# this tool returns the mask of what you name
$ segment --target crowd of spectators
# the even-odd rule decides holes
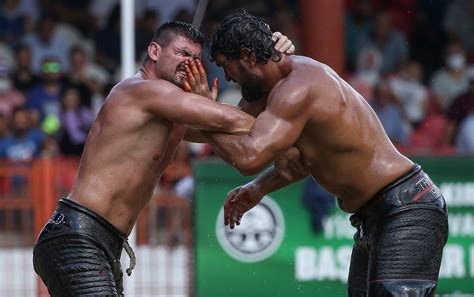
[[[436,1],[412,0],[394,1],[360,0],[347,2],[346,35],[346,45],[347,77],[350,84],[363,95],[378,115],[388,135],[400,150],[409,154],[474,154],[474,131],[472,125],[474,114],[474,55],[473,39],[474,29],[474,0]]]
[[[404,152],[424,154],[474,154],[474,70],[471,64],[474,60],[474,0],[435,1],[423,0],[346,0],[345,42],[347,73],[340,73],[373,107],[394,144]],[[80,156],[91,124],[109,90],[120,78],[120,0],[4,0],[0,9],[0,158],[27,161],[38,156],[59,154],[70,156]],[[208,5],[201,28],[207,36],[223,15],[242,8],[266,18],[274,30],[282,31],[294,41],[298,53],[302,52],[300,42],[311,28],[299,28],[299,8],[297,0],[261,1],[211,1]],[[195,0],[163,1],[135,0],[136,27],[135,46],[137,66],[141,63],[154,30],[163,22],[174,19],[191,22],[197,5]],[[220,77],[220,96],[224,102],[234,103],[240,99],[238,85],[224,80],[222,71],[207,61],[205,48],[203,56],[210,78]],[[207,146],[185,145],[186,154],[203,156],[211,154]]]

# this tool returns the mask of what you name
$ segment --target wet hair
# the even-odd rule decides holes
[[[238,60],[242,58],[241,49],[247,49],[250,51],[249,55],[253,53],[255,55],[257,63],[265,64],[270,59],[278,62],[281,58],[281,54],[276,51],[272,40],[272,33],[267,23],[263,18],[258,18],[243,11],[241,12],[232,14],[224,18],[222,22],[213,32],[210,42],[210,58],[213,62],[218,54],[223,54],[228,60]]]
[[[177,36],[181,36],[200,44],[202,47],[205,39],[203,34],[196,28],[192,25],[188,23],[177,21],[171,21],[165,23],[158,28],[155,32],[152,41],[158,43],[161,47],[165,47],[169,45],[173,39]]]

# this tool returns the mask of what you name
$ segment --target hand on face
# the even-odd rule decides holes
[[[301,157],[300,152],[296,147],[291,147],[285,152],[277,157],[274,162],[274,166],[280,176],[290,181],[297,180],[308,175],[309,169],[303,161]]]
[[[218,90],[218,83],[217,78],[213,80],[212,90],[209,90],[209,88],[206,73],[201,63],[200,59],[188,59],[185,63],[186,78],[184,82],[183,90],[190,92],[209,98],[215,101],[217,100]]]
[[[252,185],[244,185],[236,188],[228,193],[227,199],[224,205],[224,221],[225,225],[230,225],[230,228],[233,229],[235,225],[239,225],[243,214],[255,206],[260,202],[263,197]]]

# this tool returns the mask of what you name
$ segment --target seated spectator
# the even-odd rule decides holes
[[[446,138],[449,142],[454,142],[456,134],[460,125],[465,119],[470,114],[474,113],[474,69],[472,69],[466,73],[469,80],[469,86],[468,90],[455,98],[449,108],[447,112],[447,116],[449,123]],[[474,130],[472,133],[474,134]]]
[[[94,100],[99,100],[101,105],[104,98],[103,92],[105,87],[110,82],[110,75],[103,67],[90,60],[84,48],[78,45],[71,48],[70,57],[71,70],[67,74],[67,83],[71,86],[78,88],[81,94],[81,105],[90,107],[95,105]]]
[[[11,133],[2,141],[0,148],[0,158],[6,158],[12,161],[30,161],[34,158],[40,155],[43,147],[44,133],[38,129],[31,128],[30,121],[30,111],[25,107],[18,107],[13,110]]]
[[[408,42],[404,34],[393,29],[391,17],[389,12],[381,12],[376,15],[372,33],[369,39],[363,43],[368,47],[376,47],[382,54],[382,62],[381,71],[382,75],[385,75],[397,72],[406,61],[408,58],[409,53]]]
[[[473,36],[474,28],[474,0],[456,0],[451,2],[448,8],[444,19],[443,26],[446,32],[452,40],[459,40],[463,45],[467,52],[474,55],[474,40]]]
[[[142,17],[137,20],[137,25],[135,31],[135,50],[136,58],[140,58],[143,52],[147,51],[148,45],[152,39],[158,24],[160,23],[159,18],[156,11],[148,10],[144,12]]]
[[[39,112],[41,121],[48,115],[58,116],[60,108],[60,95],[64,87],[64,83],[62,81],[62,73],[61,66],[58,60],[54,58],[46,58],[42,64],[42,77],[41,75],[42,82],[34,87],[32,89],[27,98],[27,107],[34,111]]]
[[[23,42],[31,48],[32,52],[32,59],[33,71],[36,73],[40,73],[44,59],[48,57],[55,57],[64,69],[68,69],[69,65],[68,56],[69,51],[72,42],[57,30],[57,18],[51,14],[46,14],[40,19],[37,31],[26,35],[23,39]]]
[[[357,58],[357,62],[356,71],[354,75],[348,79],[349,84],[356,90],[369,102],[372,100],[374,87],[380,82],[381,76],[380,70],[382,65],[382,56],[378,49],[372,48],[367,47],[360,52]]]
[[[0,112],[0,143],[4,140],[9,133],[8,132],[8,121],[4,114]]]
[[[0,40],[3,40],[12,45],[16,40],[23,32],[23,16],[17,8],[19,5],[19,1],[11,0],[5,0],[0,7],[0,28],[2,28],[0,31]]]
[[[16,87],[19,90],[26,96],[27,96],[31,89],[40,82],[40,78],[33,72],[32,65],[32,56],[31,49],[28,45],[24,44],[19,44],[15,49],[16,62],[16,66],[12,76],[13,76],[13,80]]]
[[[358,54],[364,47],[364,42],[369,39],[369,35],[373,30],[373,6],[371,0],[361,0],[357,1],[357,5],[353,11],[348,11],[345,22],[345,44],[346,58],[350,69],[354,69],[356,65]]]
[[[460,126],[459,131],[456,137],[456,149],[458,153],[463,154],[474,154],[474,113],[470,113],[463,121]]]
[[[62,110],[60,114],[61,130],[59,138],[59,148],[61,153],[65,155],[79,156],[82,154],[87,136],[90,128],[94,120],[94,117],[91,111],[86,107],[80,105],[80,93],[78,89],[74,88],[66,88],[62,96]]]
[[[15,87],[13,83],[8,69],[2,65],[0,65],[0,111],[6,118],[10,118],[13,110],[15,107],[25,105],[25,99],[22,93],[15,89]]]
[[[400,101],[401,106],[405,117],[410,124],[411,128],[416,128],[419,123],[423,120],[426,115],[426,110],[428,102],[428,91],[422,82],[423,71],[419,63],[412,61],[403,67],[399,75],[391,78],[389,81],[390,86],[394,93]]]
[[[445,66],[441,69],[434,73],[431,79],[431,89],[437,103],[440,107],[442,112],[445,112],[455,97],[467,90],[469,84],[466,72],[466,59],[464,50],[461,44],[457,42],[452,42],[447,45],[445,51]]]
[[[454,153],[454,147],[447,142],[445,137],[448,127],[448,121],[445,115],[441,112],[439,107],[436,103],[435,99],[431,98],[428,101],[427,115],[414,131],[410,135],[406,153],[419,154],[450,154]]]
[[[108,19],[107,24],[104,28],[99,31],[95,33],[94,40],[96,47],[95,58],[97,63],[105,67],[109,73],[113,73],[116,68],[120,65],[121,59],[121,43],[120,45],[121,36],[120,27],[121,29],[120,10],[120,5],[117,4],[113,9]]]
[[[374,90],[374,94],[371,105],[378,117],[385,130],[386,133],[394,145],[405,145],[407,142],[408,133],[403,119],[402,112],[397,99],[390,88],[390,87],[386,81],[383,81],[377,85]]]
[[[1,63],[7,67],[9,68],[13,68],[14,67],[16,62],[15,60],[15,56],[13,51],[9,44],[3,43],[0,38],[0,63]]]

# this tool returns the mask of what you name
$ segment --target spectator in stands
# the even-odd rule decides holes
[[[76,45],[71,48],[70,58],[71,68],[67,76],[69,84],[78,88],[81,92],[81,105],[90,107],[94,110],[98,110],[104,99],[104,87],[110,83],[110,76],[106,69],[92,61],[83,47]]]
[[[6,137],[8,134],[8,122],[4,114],[0,112],[0,147],[2,147],[2,142]]]
[[[370,34],[373,30],[373,11],[372,2],[369,0],[362,0],[358,1],[355,9],[347,14],[345,26],[345,42],[346,56],[350,70],[352,70],[356,65],[360,51],[364,48],[364,42],[369,39]]]
[[[35,157],[39,156],[43,147],[44,133],[40,130],[31,128],[30,117],[30,111],[25,107],[16,107],[13,112],[11,134],[6,137],[0,146],[0,158],[6,158],[13,161],[30,161]]]
[[[23,32],[23,16],[17,8],[20,2],[16,0],[5,0],[0,7],[0,39],[8,43],[13,44]]]
[[[28,45],[24,44],[19,44],[15,49],[16,62],[16,66],[13,75],[13,80],[16,88],[22,92],[26,96],[33,87],[40,82],[40,78],[33,72],[32,65],[32,54],[31,49]]]
[[[458,153],[465,154],[474,154],[474,112],[471,112],[462,122],[460,127],[459,132],[456,137],[456,149]]]
[[[145,11],[154,11],[160,17],[161,21],[165,22],[173,20],[173,17],[181,10],[185,10],[192,14],[194,13],[196,6],[196,0],[177,0],[162,2],[164,1],[146,0],[135,0],[136,6],[135,6],[138,17],[141,17]]]
[[[120,33],[120,5],[116,5],[113,9],[108,19],[107,24],[103,29],[97,32],[94,37],[94,42],[96,46],[96,62],[103,66],[111,73],[117,68],[120,63],[121,56]]]
[[[23,40],[31,49],[33,70],[36,73],[40,73],[43,60],[47,57],[55,57],[63,65],[68,65],[68,56],[70,44],[65,40],[63,40],[56,30],[56,17],[51,14],[45,14],[39,21],[37,31],[26,35]]]
[[[151,40],[156,29],[157,25],[159,22],[159,17],[155,11],[151,10],[146,10],[142,17],[137,20],[137,24],[135,32],[136,39],[135,48],[136,58],[140,58],[144,51],[147,51],[149,40]]]
[[[15,107],[25,105],[25,98],[21,92],[16,89],[12,81],[12,79],[8,69],[3,65],[0,64],[0,111],[6,118],[10,118]]]
[[[422,121],[410,135],[409,138],[408,152],[416,154],[450,154],[454,153],[454,147],[447,142],[445,135],[447,135],[448,127],[448,121],[444,113],[442,113],[434,98],[431,96],[428,100],[427,109],[427,113]]]
[[[401,109],[399,105],[399,101],[393,93],[387,81],[382,81],[374,88],[374,96],[371,102],[371,105],[378,117],[384,128],[386,133],[392,142],[396,145],[405,145],[407,142],[407,131],[404,122]]]
[[[110,15],[115,6],[119,3],[119,0],[90,0],[89,6],[89,10],[92,15],[94,19],[95,29],[99,31],[105,28]]]
[[[357,58],[357,64],[355,74],[351,77],[348,80],[352,87],[358,91],[366,100],[370,101],[373,97],[373,91],[375,86],[380,82],[381,76],[380,72],[382,64],[382,55],[378,49],[374,47],[366,47],[360,52]]]
[[[92,32],[95,26],[95,20],[91,13],[89,9],[89,4],[90,0],[63,0],[59,1],[53,1],[48,5],[48,9],[52,11],[56,15],[57,15],[60,22],[69,24],[73,26],[74,28],[79,30],[82,35],[87,36],[91,32]]]
[[[474,0],[456,0],[452,1],[448,7],[444,20],[443,25],[444,29],[452,40],[459,40],[463,45],[466,50],[469,54],[474,54],[474,40],[473,36],[474,30]]]
[[[441,111],[445,112],[455,97],[467,90],[469,84],[466,72],[466,59],[464,49],[459,42],[451,42],[446,45],[445,52],[445,66],[441,69],[434,73],[431,79],[431,88],[436,101],[440,107]]]
[[[4,64],[5,65],[9,68],[11,68],[15,66],[15,59],[14,54],[9,44],[5,43],[2,42],[0,38],[0,63]]]
[[[408,42],[404,34],[393,29],[392,26],[390,13],[386,11],[382,11],[376,15],[372,33],[369,39],[364,42],[368,47],[375,47],[379,49],[382,54],[382,60],[381,73],[384,75],[397,72],[403,64],[408,58],[409,53]]]
[[[34,87],[27,98],[27,106],[40,114],[40,120],[44,119],[46,115],[58,116],[60,108],[60,94],[63,88],[61,65],[57,59],[53,58],[46,58],[43,62],[41,67],[42,71],[42,82]]]
[[[76,45],[71,48],[69,56],[71,68],[69,71],[65,72],[65,83],[69,86],[73,87],[79,90],[80,93],[81,105],[91,107],[91,98],[93,92],[91,88],[91,80],[85,76],[89,74],[85,72],[91,69],[87,64],[87,59],[85,51],[80,45]]]
[[[426,115],[426,111],[428,103],[428,96],[429,94],[427,88],[422,84],[423,70],[420,64],[414,61],[409,61],[402,69],[399,75],[389,79],[389,84],[395,95],[400,101],[401,107],[405,117],[410,124],[411,128],[416,128],[419,123],[423,120]]]
[[[456,135],[461,124],[470,114],[474,113],[474,69],[470,69],[472,70],[467,71],[467,77],[469,81],[469,87],[467,91],[461,94],[454,99],[447,112],[447,117],[449,122],[448,129],[446,137],[447,141],[452,143],[456,139]],[[470,132],[474,135],[474,130]]]
[[[80,105],[80,91],[76,88],[69,87],[62,93],[62,110],[60,113],[61,130],[59,140],[59,148],[61,153],[65,155],[80,156],[83,150],[88,132],[94,120],[94,117],[91,111],[86,107]]]
[[[25,36],[23,40],[32,50],[32,59],[33,71],[40,74],[43,60],[47,57],[56,57],[66,70],[68,67],[68,55],[71,45],[70,41],[57,31],[57,18],[52,14],[45,14],[39,21],[37,32],[33,32]]]

